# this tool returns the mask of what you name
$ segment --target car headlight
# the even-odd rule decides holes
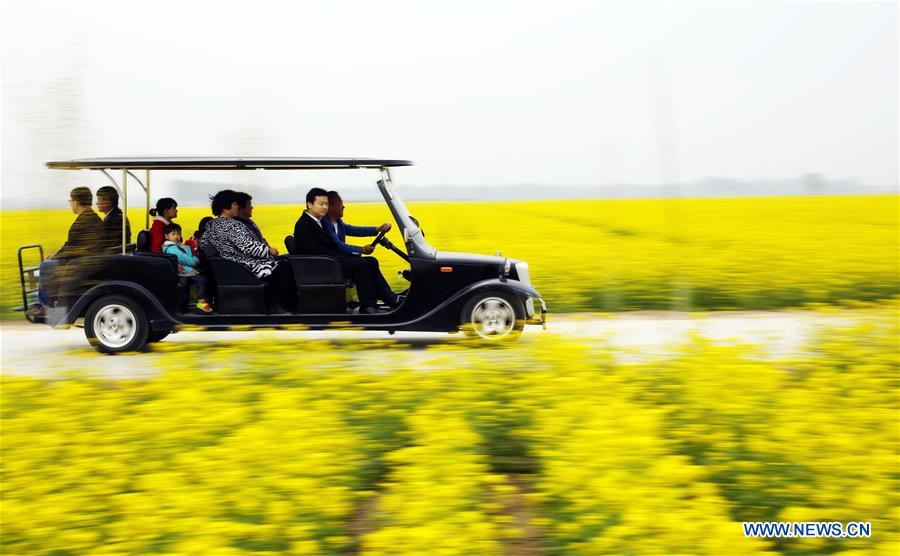
[[[531,285],[529,270],[527,262],[519,262],[515,264],[518,281],[530,287]],[[529,298],[525,301],[526,313],[527,318],[531,318],[535,313],[534,301],[533,298]]]
[[[529,270],[527,262],[519,262],[515,265],[518,278],[518,281],[531,287],[531,284]]]

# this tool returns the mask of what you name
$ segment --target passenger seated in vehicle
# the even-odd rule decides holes
[[[328,214],[322,221],[325,229],[333,238],[337,244],[339,252],[345,256],[357,256],[371,266],[370,270],[374,279],[379,298],[392,307],[397,306],[402,300],[389,286],[380,269],[378,259],[374,257],[361,257],[371,254],[375,248],[371,245],[357,246],[346,243],[346,236],[363,237],[370,237],[378,235],[382,231],[388,231],[392,228],[390,223],[384,223],[379,226],[355,226],[345,223],[342,218],[345,210],[345,205],[337,191],[328,191]]]
[[[199,243],[206,226],[209,222],[213,220],[213,217],[207,216],[201,219],[197,229],[194,233],[192,237],[186,240],[184,243],[190,247],[193,255],[199,256],[200,252],[200,248]]]
[[[111,186],[103,186],[96,191],[98,212],[105,214],[102,220],[102,245],[104,249],[114,253],[121,252],[123,211],[118,207],[119,195],[116,189]],[[125,244],[131,243],[131,234],[130,223],[125,216]]]
[[[200,240],[201,251],[208,245],[214,246],[220,256],[245,266],[259,279],[272,282],[282,306],[271,308],[276,312],[286,312],[293,309],[296,303],[296,288],[288,261],[275,259],[276,251],[260,240],[251,232],[247,226],[235,219],[239,212],[237,192],[224,189],[211,198],[211,208],[215,218],[207,224]]]
[[[342,267],[345,275],[356,284],[360,303],[360,313],[375,313],[379,312],[376,306],[376,281],[372,273],[372,266],[364,261],[360,257],[343,255],[339,250],[336,240],[324,227],[327,221],[328,203],[327,191],[320,188],[313,188],[306,195],[307,207],[295,224],[294,235],[299,254],[330,256],[338,260]]]
[[[56,297],[59,289],[67,280],[75,279],[71,272],[67,272],[61,265],[83,256],[99,254],[103,227],[100,218],[91,208],[93,196],[88,187],[76,187],[70,191],[69,206],[73,213],[77,215],[68,232],[67,240],[57,252],[46,259],[40,264],[40,281],[38,294],[41,305],[28,310],[31,315],[39,315],[43,313],[42,305],[49,305],[50,300]]]
[[[162,253],[162,245],[165,240],[163,229],[165,225],[169,224],[178,214],[177,207],[177,202],[171,198],[162,198],[157,201],[155,209],[150,209],[149,213],[153,218],[153,223],[149,229],[150,235],[150,252]]]
[[[196,304],[197,309],[210,314],[213,310],[207,300],[206,283],[206,278],[198,272],[199,259],[191,253],[190,248],[182,242],[182,231],[180,225],[173,223],[165,225],[163,231],[165,238],[162,248],[164,253],[176,256],[180,265],[179,282],[182,287],[189,288],[192,282],[197,285],[198,300]]]
[[[249,194],[242,192],[236,192],[236,197],[238,204],[239,212],[236,218],[240,222],[244,223],[257,238],[268,245],[274,256],[278,256],[278,250],[272,246],[263,236],[260,228],[252,219],[253,207],[252,198]]]

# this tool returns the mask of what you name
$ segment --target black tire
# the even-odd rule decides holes
[[[109,295],[100,298],[91,304],[85,315],[84,328],[86,337],[93,347],[102,353],[115,353],[140,350],[145,346],[150,332],[148,320],[144,311],[139,304],[132,299],[122,295]]]
[[[169,335],[172,331],[157,332],[151,331],[148,335],[147,343],[153,343],[161,341]]]
[[[473,338],[479,338],[490,341],[503,341],[516,340],[520,337],[525,322],[525,308],[521,298],[509,293],[500,291],[486,291],[474,294],[469,298],[462,310],[460,318],[460,327],[466,336]]]

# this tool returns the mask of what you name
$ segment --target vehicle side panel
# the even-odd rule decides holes
[[[79,318],[84,314],[90,301],[108,293],[117,293],[107,290],[125,287],[130,284],[143,291],[155,301],[153,305],[172,315],[177,312],[181,293],[177,283],[177,269],[166,256],[119,255],[81,257],[65,265],[67,275],[78,279],[62,279],[59,288],[59,303],[70,308],[69,318]],[[149,311],[158,312],[155,307],[145,307]],[[71,315],[77,306],[79,314]]]
[[[429,317],[422,325],[428,325],[430,330],[453,330],[459,325],[459,314],[465,301],[464,299],[447,302],[458,292],[473,284],[487,280],[498,278],[500,268],[479,264],[467,264],[460,262],[450,265],[442,265],[439,261],[413,258],[410,262],[412,277],[409,297],[397,316],[400,321],[411,320],[421,316],[442,305],[445,305],[439,312]]]
[[[534,289],[515,280],[499,279],[499,267],[480,264],[453,264],[451,272],[442,272],[440,262],[424,259],[411,259],[412,283],[407,299],[399,309],[390,313],[371,315],[350,314],[292,315],[243,314],[237,315],[179,313],[180,295],[175,268],[165,257],[113,255],[87,258],[77,261],[83,280],[74,291],[69,291],[70,309],[62,324],[70,324],[83,315],[93,301],[105,295],[114,294],[129,295],[141,304],[147,313],[153,329],[163,330],[179,324],[226,330],[232,327],[282,327],[301,326],[316,329],[343,327],[358,327],[366,329],[446,332],[458,329],[460,312],[470,295],[478,291],[491,290],[507,291],[522,298],[540,296]]]

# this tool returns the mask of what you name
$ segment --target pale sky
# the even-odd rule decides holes
[[[664,175],[684,182],[715,175],[743,179],[793,177],[812,172],[882,187],[898,184],[898,4],[894,2],[553,2],[322,2],[52,1],[3,2],[2,23],[2,198],[8,201],[28,195],[57,197],[66,185],[107,185],[93,176],[44,169],[46,160],[106,156],[170,154],[175,155],[365,156],[412,159],[417,166],[396,172],[398,185],[594,185],[662,182]],[[315,182],[332,179],[270,173],[241,179]],[[234,176],[183,174],[156,177],[157,185],[169,179],[228,179]],[[373,175],[353,173],[323,185],[371,181]],[[659,141],[672,146],[661,165]]]

